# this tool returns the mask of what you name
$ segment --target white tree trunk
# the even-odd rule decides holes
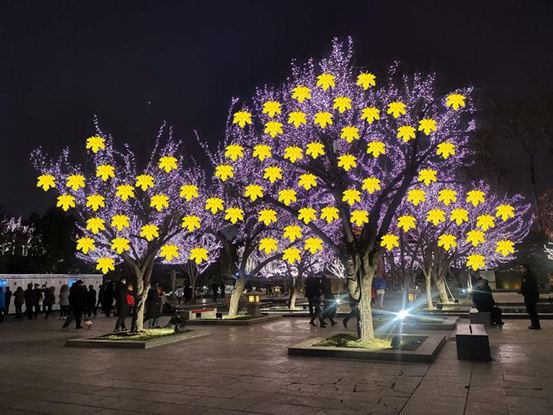
[[[427,303],[428,309],[432,310],[435,309],[432,299],[432,270],[425,270],[426,290]]]
[[[440,302],[443,303],[449,303],[451,302],[448,294],[445,281],[443,276],[441,276],[437,278],[436,282],[436,286],[439,292]]]
[[[228,317],[234,317],[238,314],[239,302],[245,287],[246,281],[245,277],[240,277],[236,279],[235,286],[230,299]]]

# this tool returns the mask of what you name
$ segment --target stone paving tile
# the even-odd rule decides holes
[[[163,415],[198,415],[205,412],[206,408],[185,404],[181,405],[168,403],[162,403],[157,402],[153,403],[150,403],[146,406],[143,407],[138,411],[150,414]]]

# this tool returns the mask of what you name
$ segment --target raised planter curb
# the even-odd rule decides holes
[[[198,331],[191,331],[184,333],[166,336],[156,339],[142,341],[110,340],[88,338],[76,339],[70,339],[65,342],[65,347],[78,347],[101,348],[116,348],[139,349],[146,349],[185,340],[189,340],[194,338],[206,336],[212,333],[203,329]]]
[[[282,319],[282,315],[271,315],[269,316],[262,316],[258,318],[250,319],[200,319],[188,320],[186,324],[189,325],[209,325],[232,326],[246,326],[264,323],[268,322]]]
[[[449,316],[444,320],[440,323],[436,322],[437,323],[403,323],[402,328],[404,330],[454,330],[457,326],[458,320],[459,322],[460,317],[456,316]]]
[[[446,337],[442,335],[428,335],[426,340],[414,351],[394,350],[386,350],[376,351],[361,349],[357,349],[338,347],[328,347],[312,346],[325,339],[320,337],[310,339],[294,346],[288,348],[288,355],[299,356],[310,356],[332,358],[341,358],[361,360],[392,361],[423,363],[430,363],[434,361],[439,352],[446,342]],[[403,335],[403,337],[416,337],[413,335]]]

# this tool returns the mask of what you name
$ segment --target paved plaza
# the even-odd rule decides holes
[[[401,364],[287,356],[287,347],[312,337],[344,331],[338,327],[324,329],[310,328],[306,319],[290,318],[251,327],[197,327],[212,332],[209,336],[145,350],[64,348],[64,341],[70,338],[103,334],[113,328],[114,318],[97,317],[91,331],[61,331],[58,319],[14,322],[12,317],[0,326],[0,415],[44,414],[67,415],[91,414],[103,415],[157,414],[162,415],[214,414],[333,415],[375,414],[384,415],[438,414],[453,415],[461,414],[538,415],[553,414],[553,320],[543,321],[543,331],[529,331],[527,320],[507,320],[503,329],[489,329],[493,359],[489,364],[456,360],[456,342],[450,339],[433,364]]]

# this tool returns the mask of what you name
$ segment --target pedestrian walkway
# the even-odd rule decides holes
[[[456,360],[455,341],[449,341],[433,364],[398,364],[287,356],[287,347],[311,337],[343,331],[339,327],[323,329],[311,328],[303,318],[291,318],[249,327],[209,327],[210,336],[141,351],[131,350],[63,348],[66,338],[99,335],[113,328],[114,318],[97,317],[90,331],[62,331],[58,320],[27,321],[15,322],[10,318],[0,329],[0,415],[46,414],[57,415],[124,415],[139,414],[182,415],[192,414],[213,415],[267,414],[278,415],[339,415],[372,414],[384,415],[447,414],[550,415],[553,410],[553,321],[543,321],[543,331],[527,331],[528,321],[508,320],[503,329],[490,329],[493,363],[475,363]]]

